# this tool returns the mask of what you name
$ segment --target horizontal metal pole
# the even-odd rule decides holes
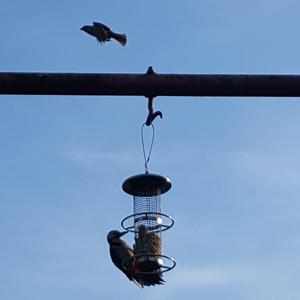
[[[2,72],[0,75],[0,94],[37,95],[107,95],[142,96],[150,97],[159,96],[243,96],[250,97],[254,96],[259,97],[296,97],[300,96],[300,75],[205,75],[175,74],[158,74],[154,73],[138,74],[117,74],[65,73],[22,73],[18,72],[12,73]]]

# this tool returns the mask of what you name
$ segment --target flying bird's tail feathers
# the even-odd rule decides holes
[[[115,33],[111,31],[111,37],[118,41],[122,46],[126,46],[125,45],[127,41],[127,39],[126,34],[123,34]]]

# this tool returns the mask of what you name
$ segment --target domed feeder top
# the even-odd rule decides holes
[[[131,195],[136,196],[155,196],[159,194],[162,194],[166,192],[170,189],[172,185],[170,179],[161,175],[153,174],[145,173],[147,174],[141,174],[130,177],[124,181],[122,187],[125,192]]]

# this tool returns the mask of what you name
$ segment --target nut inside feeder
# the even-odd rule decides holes
[[[143,274],[161,272],[165,272],[170,270],[175,267],[175,261],[162,253],[162,232],[170,228],[174,224],[174,220],[169,216],[161,212],[161,195],[167,192],[171,187],[171,182],[168,178],[158,175],[147,173],[133,176],[125,180],[122,187],[125,192],[133,196],[134,214],[127,217],[121,223],[123,228],[134,233],[135,234],[134,255],[134,264],[137,270]],[[133,225],[125,226],[126,222],[133,219]]]

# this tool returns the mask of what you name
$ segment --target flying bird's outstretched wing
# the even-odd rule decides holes
[[[102,23],[97,22],[93,22],[93,24],[95,27],[103,29],[107,31],[108,32],[112,30],[109,28],[109,27]]]

